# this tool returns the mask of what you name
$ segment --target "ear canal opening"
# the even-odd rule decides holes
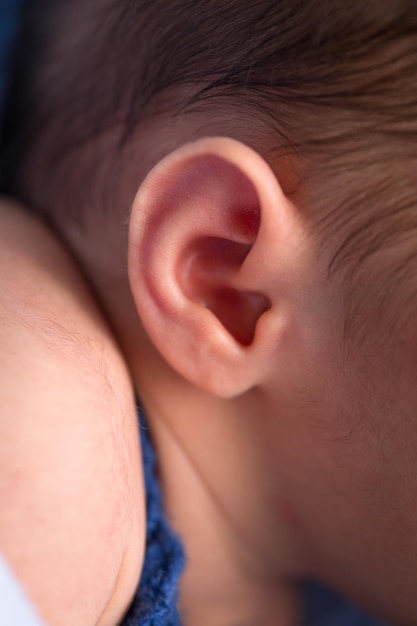
[[[211,290],[205,300],[204,305],[214,314],[224,327],[235,340],[243,346],[247,347],[252,344],[255,336],[256,327],[260,317],[271,308],[271,304],[270,300],[258,292],[242,291],[227,287],[220,287]]]
[[[183,288],[188,297],[207,309],[213,314],[232,337],[241,345],[247,347],[252,344],[259,319],[272,305],[269,299],[259,292],[237,288],[234,284],[242,266],[251,249],[252,245],[218,237],[200,237],[190,245],[184,255],[179,277]]]

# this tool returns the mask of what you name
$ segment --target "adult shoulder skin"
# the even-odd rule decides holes
[[[139,580],[143,561],[145,529],[144,491],[134,394],[129,374],[108,326],[77,267],[48,229],[16,205],[4,200],[0,205],[0,548],[45,622],[57,626],[110,626],[119,622],[128,607]]]

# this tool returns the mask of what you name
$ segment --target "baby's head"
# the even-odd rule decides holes
[[[180,389],[184,398],[204,394],[205,401],[234,414],[237,427],[251,437],[262,487],[272,521],[264,534],[270,546],[275,522],[282,518],[297,538],[302,572],[327,579],[390,616],[415,624],[417,611],[413,580],[417,574],[417,384],[416,338],[417,236],[416,176],[417,172],[417,20],[412,0],[331,0],[260,0],[249,2],[219,0],[47,1],[35,3],[17,68],[7,128],[8,159],[5,170],[9,189],[48,218],[63,235],[85,267],[123,345],[141,394],[152,397],[151,388]],[[155,346],[149,344],[136,312]]]

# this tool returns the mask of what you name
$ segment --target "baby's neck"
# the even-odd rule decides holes
[[[244,537],[238,537],[239,529],[235,529],[227,511],[222,506],[187,450],[166,425],[158,421],[152,430],[158,453],[160,472],[168,516],[184,542],[188,560],[188,564],[182,580],[180,595],[180,608],[185,626],[294,626],[297,622],[295,592],[285,580],[268,580],[255,564],[249,562],[252,557],[244,544]]]

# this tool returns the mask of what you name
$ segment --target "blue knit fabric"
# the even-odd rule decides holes
[[[146,489],[147,527],[146,548],[144,565],[140,585],[134,601],[122,626],[180,626],[180,621],[177,609],[179,580],[185,563],[184,553],[180,542],[175,534],[169,526],[164,515],[162,495],[157,477],[157,468],[156,457],[150,439],[144,416],[139,409],[139,418]]]
[[[303,605],[304,609],[302,626],[389,626],[366,615],[357,607],[349,603],[338,595],[325,587],[314,583],[311,583],[305,587],[304,592]]]
[[[177,609],[179,580],[184,566],[184,555],[182,547],[176,535],[170,528],[164,516],[162,495],[158,482],[156,468],[156,460],[143,415],[140,414],[141,432],[147,499],[147,544],[142,578],[136,596],[122,626],[181,626]],[[382,626],[382,624],[367,617],[355,607],[347,603],[333,593],[317,585],[310,585],[305,589],[303,626]],[[24,0],[0,0],[0,124],[8,82],[9,70],[13,45],[18,28],[19,14]]]

